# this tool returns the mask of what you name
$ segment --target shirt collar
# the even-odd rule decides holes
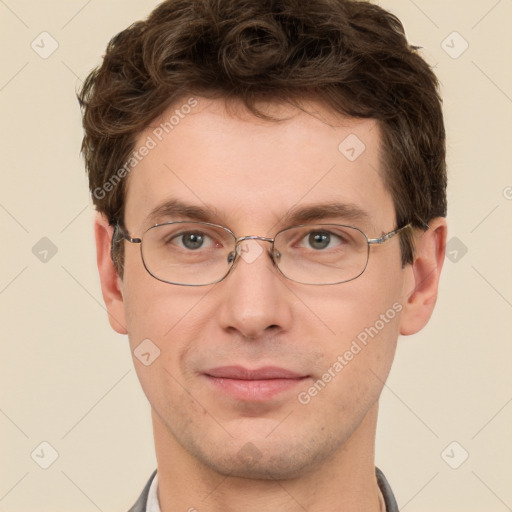
[[[155,474],[150,487],[146,507],[146,512],[162,512],[159,505],[158,494],[158,474]]]
[[[386,512],[398,512],[398,507],[390,485],[382,472],[379,468],[376,468],[376,475],[378,484],[386,505]],[[161,512],[158,497],[158,476],[156,472],[150,486],[146,507],[146,512]]]

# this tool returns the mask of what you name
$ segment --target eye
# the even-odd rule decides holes
[[[302,241],[307,240],[307,245],[312,248],[316,250],[321,250],[329,248],[330,244],[337,242],[337,246],[343,243],[342,238],[328,231],[312,231],[304,237]]]
[[[182,233],[173,237],[169,242],[178,243],[176,244],[180,246],[190,250],[195,250],[203,248],[212,247],[218,246],[211,237],[204,233],[200,232],[185,232],[187,233]]]

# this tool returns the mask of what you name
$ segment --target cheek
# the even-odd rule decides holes
[[[126,254],[123,290],[123,296],[128,332],[132,346],[146,338],[152,339],[155,343],[160,344],[186,314],[193,305],[193,293],[185,287],[180,287],[159,281],[150,275],[144,267],[139,251],[133,250]]]
[[[399,334],[400,314],[403,307],[401,294],[402,282],[401,274],[394,269],[389,268],[389,274],[382,268],[378,273],[372,269],[354,281],[343,284],[325,291],[320,299],[309,296],[310,304],[315,304],[318,314],[325,326],[323,339],[319,339],[319,347],[324,347],[319,369],[344,376],[337,381],[344,386],[363,387],[369,379],[378,385],[378,378],[385,379],[389,371],[395,352],[397,339]]]
[[[147,272],[140,261],[140,253],[126,259],[123,289],[124,303],[129,341],[135,368],[144,391],[152,403],[164,391],[174,396],[179,395],[180,383],[183,384],[183,373],[180,366],[190,351],[197,350],[195,346],[202,328],[202,320],[209,317],[204,314],[204,304],[203,297],[208,293],[208,289],[200,290],[193,287],[184,287],[172,285],[158,281]]]
[[[325,336],[325,346],[340,348],[357,337],[359,333],[364,333],[366,329],[376,325],[379,332],[392,333],[397,333],[397,318],[402,308],[402,277],[393,269],[391,278],[385,276],[385,271],[379,272],[378,276],[373,276],[371,272],[366,272],[356,280],[323,289],[320,295],[315,289],[301,295],[302,299],[318,317],[318,332],[322,329]]]
[[[346,288],[336,294],[331,292],[323,296],[321,303],[317,303],[318,310],[323,310],[322,319],[332,332],[318,340],[318,346],[322,348],[314,377],[298,398],[299,403],[306,405],[305,411],[311,412],[316,410],[326,429],[334,431],[342,424],[346,432],[351,432],[364,417],[379,397],[393,361],[399,329],[400,308],[398,286],[393,288],[382,285],[366,285],[363,279],[356,286],[356,282],[345,284]]]

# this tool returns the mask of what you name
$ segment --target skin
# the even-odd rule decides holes
[[[429,230],[417,234],[415,262],[402,268],[398,237],[371,248],[368,266],[359,279],[333,286],[309,286],[286,280],[276,269],[267,253],[270,244],[260,241],[263,253],[250,264],[240,258],[232,272],[220,283],[195,288],[166,284],[151,277],[143,266],[138,245],[125,242],[125,275],[120,279],[109,257],[112,229],[100,213],[95,224],[98,265],[103,295],[113,329],[128,336],[132,352],[147,337],[160,349],[160,356],[148,367],[134,357],[135,369],[151,406],[159,479],[159,500],[163,512],[194,510],[209,512],[278,510],[283,511],[379,511],[378,490],[374,469],[374,445],[379,397],[393,360],[398,336],[416,333],[428,322],[435,304],[446,239],[446,221],[440,217],[431,221]],[[211,221],[229,227],[238,237],[248,235],[273,236],[281,227],[280,221],[292,207],[336,201],[356,205],[368,213],[368,219],[351,222],[373,238],[395,229],[393,202],[382,181],[380,134],[376,121],[349,119],[334,115],[315,102],[307,103],[307,113],[292,106],[266,104],[269,112],[287,118],[279,123],[257,119],[239,105],[227,111],[223,100],[198,99],[198,104],[129,174],[124,225],[132,237],[139,237],[151,225],[144,220],[153,207],[165,199],[176,198],[193,205],[214,207],[218,213]],[[272,365],[308,376],[291,389],[261,402],[237,400],[213,387],[201,373],[207,368],[236,364],[252,369]],[[395,303],[402,309],[306,406],[297,400],[298,393],[307,391],[351,345],[361,331],[373,324]],[[349,134],[356,134],[367,149],[352,163],[337,148]],[[136,147],[141,146],[160,120],[141,133]],[[344,223],[344,219],[328,218],[319,221]],[[161,119],[171,116],[175,106]]]

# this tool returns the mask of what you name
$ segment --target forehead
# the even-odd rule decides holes
[[[393,222],[394,212],[390,195],[384,186],[380,161],[380,133],[377,121],[347,118],[334,114],[319,104],[309,102],[303,110],[284,104],[265,105],[266,113],[281,120],[270,121],[257,118],[240,105],[227,108],[224,100],[188,99],[169,109],[139,136],[135,145],[139,157],[128,177],[125,211],[125,223],[130,232],[139,231],[157,222],[169,220],[178,211],[165,205],[178,203],[210,214],[208,220],[223,224],[234,230],[276,225],[287,220],[300,219],[301,211],[329,204],[341,207],[353,221],[361,220],[368,227]]]

